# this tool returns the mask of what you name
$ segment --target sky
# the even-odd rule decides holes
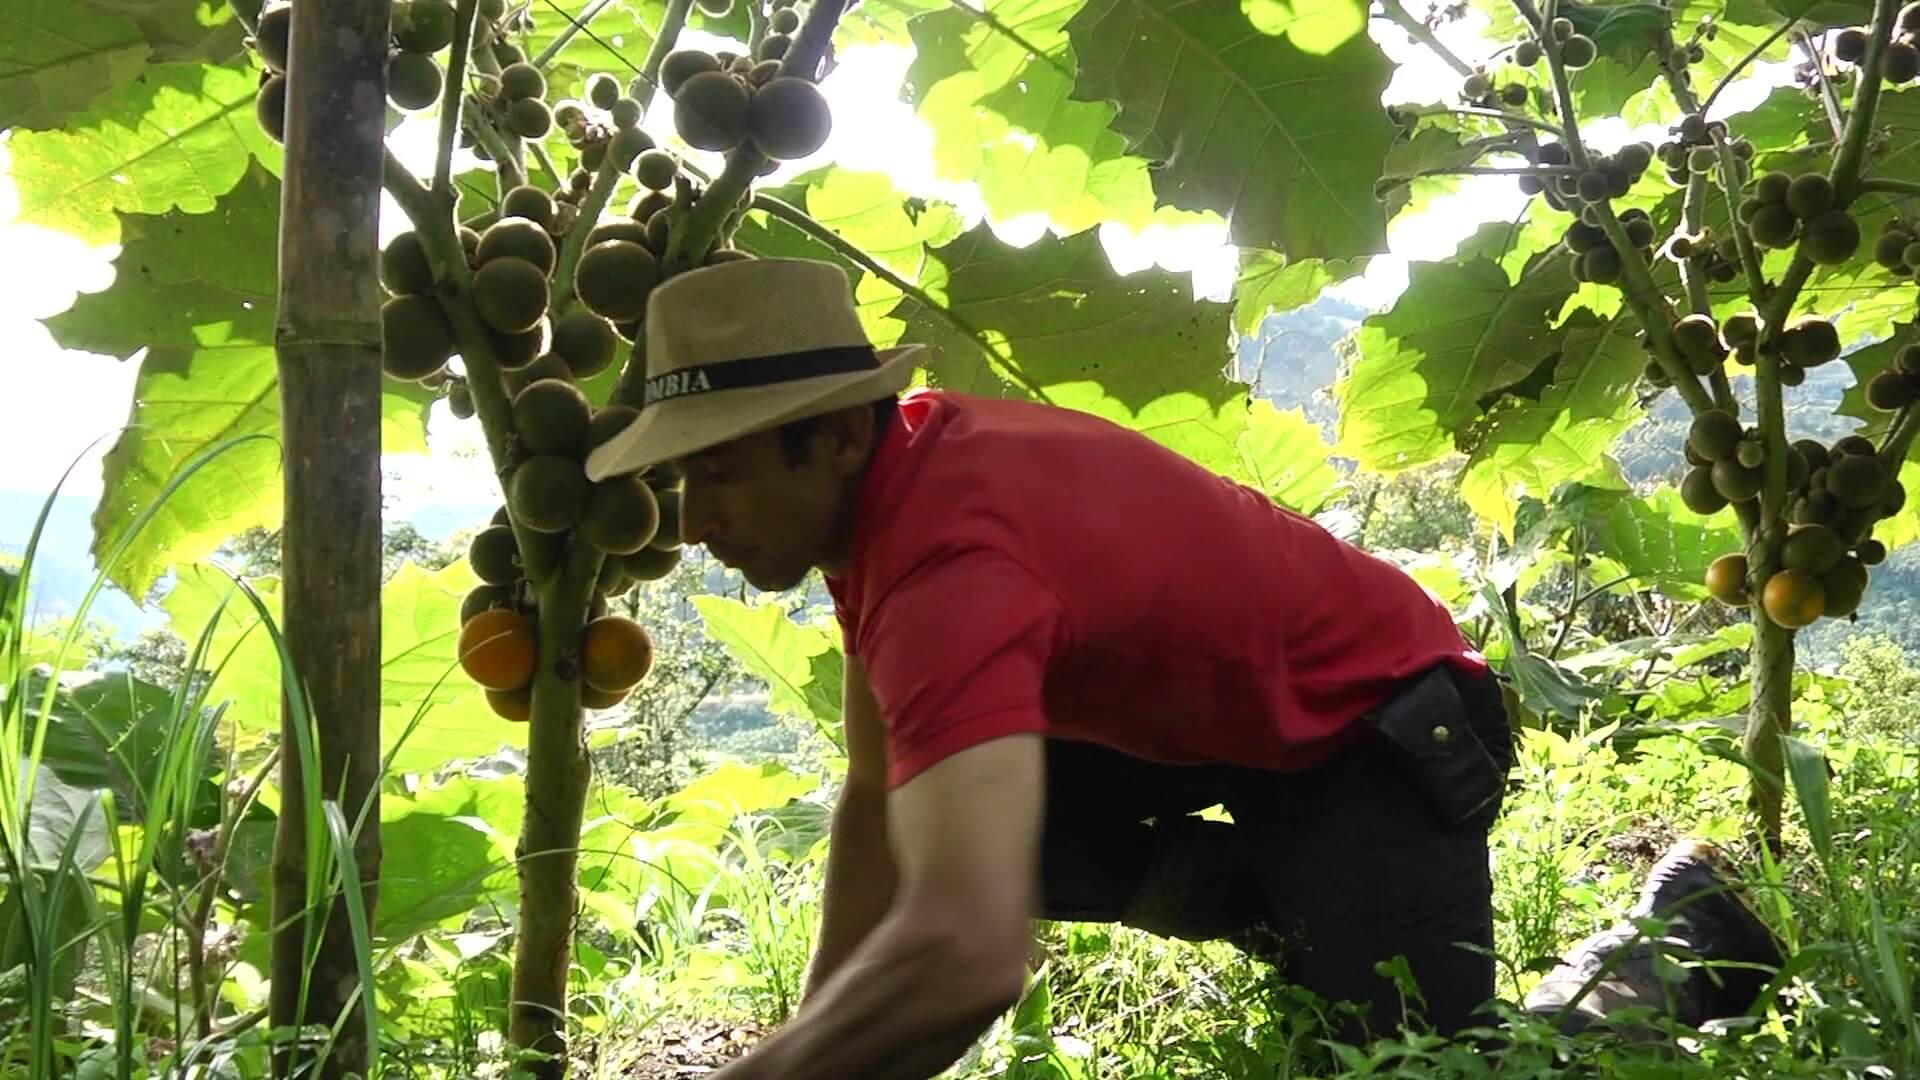
[[[100,458],[128,414],[137,362],[59,349],[38,320],[69,308],[77,294],[111,286],[116,247],[94,248],[63,234],[19,223],[5,135],[0,135],[0,270],[0,493],[0,551],[23,545],[34,508],[76,458],[80,461],[61,491],[90,503],[100,493]],[[830,140],[813,157],[788,163],[764,182],[771,184],[831,162],[850,169],[886,172],[908,194],[940,198],[955,205],[969,226],[985,216],[972,188],[933,176],[930,133],[897,92],[912,53],[892,46],[843,50],[837,67],[821,84],[836,117]],[[429,455],[388,456],[385,492],[392,520],[414,520],[428,535],[445,535],[497,503],[476,423],[454,421],[440,404],[429,419]],[[1443,257],[1483,222],[1513,218],[1524,200],[1511,177],[1466,177],[1455,193],[1439,197],[1419,217],[1401,216],[1388,229],[1390,254],[1373,258],[1365,274],[1333,289],[1335,295],[1372,308],[1385,307],[1405,287],[1408,260]],[[1153,265],[1192,273],[1196,296],[1225,300],[1233,281],[1237,252],[1225,242],[1225,226],[1151,227],[1141,234],[1110,224],[1100,234],[1117,272],[1128,273]],[[1398,68],[1382,100],[1389,103],[1435,100],[1454,91],[1459,78],[1432,53],[1378,20],[1370,30]],[[398,156],[423,171],[430,170],[435,123],[431,118],[404,123],[392,140]],[[1763,65],[1749,84],[1724,94],[1716,114],[1753,106],[1788,70],[1785,64]],[[1471,63],[1492,51],[1477,15],[1443,29],[1441,39]],[[1657,141],[1665,134],[1611,120],[1583,126],[1583,135],[1604,150],[1641,137]],[[1025,244],[1045,233],[1043,218],[988,222],[1008,244]],[[649,128],[659,138],[671,130],[671,110],[663,97],[649,108]],[[408,226],[389,199],[382,217],[382,242]],[[692,30],[682,37],[687,44],[726,48],[722,40]],[[61,513],[68,532],[88,507],[72,506]],[[694,154],[695,161],[714,167],[718,156]]]

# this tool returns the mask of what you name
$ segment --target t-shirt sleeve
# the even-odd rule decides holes
[[[862,660],[888,730],[889,785],[896,788],[947,756],[1005,735],[1045,731],[1043,684],[1048,664],[1060,645],[1062,618],[1057,596],[1038,579],[1006,557],[990,552],[967,552],[921,568],[889,591],[878,607],[863,618],[859,634]]]

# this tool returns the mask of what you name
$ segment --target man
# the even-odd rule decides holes
[[[1361,1007],[1343,1035],[1390,1034],[1410,1015],[1398,986],[1375,965],[1403,956],[1421,991],[1424,1021],[1443,1033],[1462,1029],[1494,992],[1487,838],[1511,763],[1511,738],[1498,681],[1434,597],[1398,569],[1138,434],[1078,411],[907,388],[922,348],[872,349],[857,321],[846,276],[832,264],[766,258],[680,274],[654,292],[647,317],[647,399],[639,418],[588,460],[595,480],[671,461],[682,474],[682,533],[763,590],[785,590],[822,571],[844,633],[847,776],[834,816],[819,940],[800,1014],[720,1078],[925,1078],[953,1062],[1024,989],[1032,918],[1115,921],[1180,938],[1272,939],[1287,978],[1327,1000]],[[1232,822],[1193,816],[1219,805]]]

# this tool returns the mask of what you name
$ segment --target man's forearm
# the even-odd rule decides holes
[[[894,895],[896,872],[888,846],[884,790],[844,789],[833,815],[818,940],[803,991],[803,1001],[810,1001],[822,986],[884,918]]]

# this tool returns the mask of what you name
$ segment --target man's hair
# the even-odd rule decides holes
[[[826,413],[789,422],[777,429],[783,453],[789,466],[797,466],[810,460],[810,445],[812,438],[824,422]],[[886,432],[897,413],[897,397],[889,395],[871,403],[874,422],[874,437],[876,441]]]

